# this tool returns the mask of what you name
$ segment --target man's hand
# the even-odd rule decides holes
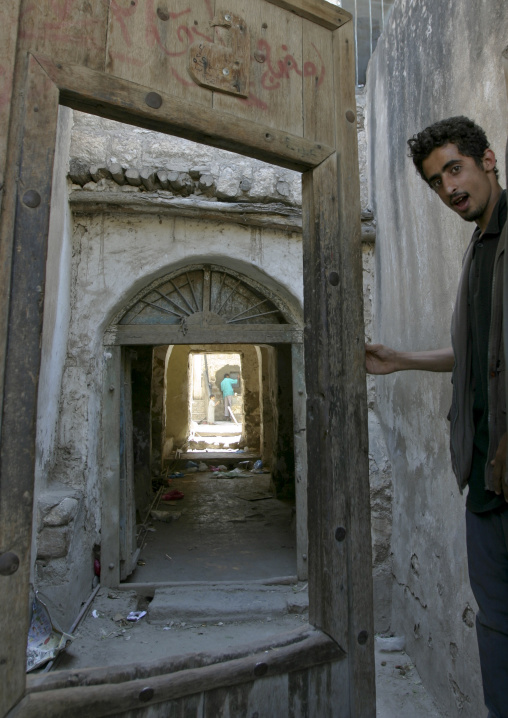
[[[506,502],[508,502],[508,485],[506,481],[506,464],[508,440],[508,433],[505,433],[501,438],[494,460],[491,463],[493,467],[494,489],[496,494],[500,495],[503,493]]]
[[[392,349],[380,344],[375,344],[373,345],[365,344],[366,360],[366,371],[370,374],[382,375],[391,373],[397,371],[398,367],[395,360],[396,360],[397,353]]]

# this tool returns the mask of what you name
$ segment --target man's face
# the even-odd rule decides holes
[[[485,228],[497,198],[494,191],[497,183],[494,173],[490,171],[495,165],[495,158],[491,150],[486,150],[481,168],[472,157],[462,155],[454,144],[448,144],[434,149],[422,164],[423,172],[430,186],[439,196],[445,205],[449,207],[466,221],[476,221],[480,227]]]

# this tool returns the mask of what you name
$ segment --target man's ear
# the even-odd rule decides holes
[[[495,168],[496,164],[496,159],[495,154],[491,148],[486,149],[482,158],[482,164],[483,168],[486,172],[491,171]]]

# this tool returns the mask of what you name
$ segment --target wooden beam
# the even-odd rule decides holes
[[[204,327],[196,326],[183,327],[179,325],[133,325],[117,325],[106,332],[104,341],[106,345],[116,346],[123,345],[149,345],[178,344],[183,345],[194,344],[262,344],[285,343],[298,343],[303,341],[303,332],[301,328],[290,325],[237,325],[233,327],[228,327],[223,324]]]
[[[307,422],[309,476],[308,481],[309,576],[309,620],[334,638],[348,653],[350,715],[359,718],[375,718],[374,653],[367,414],[365,370],[360,215],[354,76],[354,40],[350,23],[334,31],[334,94],[336,101],[335,122],[338,152],[319,167],[303,175],[304,215],[304,268],[305,361],[308,402]]]
[[[149,88],[77,65],[69,64],[65,65],[37,55],[38,61],[59,89],[61,103],[74,109],[115,120],[174,135],[300,171],[317,166],[334,151],[329,146],[247,120],[238,118],[231,114],[202,106],[170,95],[151,92]]]
[[[318,632],[307,623],[295,629],[249,643],[224,649],[202,651],[168,656],[140,663],[108,666],[106,671],[102,665],[75,669],[67,669],[46,673],[32,673],[27,675],[27,693],[34,693],[65,688],[76,683],[76,676],[79,676],[81,685],[96,686],[107,684],[124,683],[131,680],[144,679],[167,674],[172,674],[187,669],[195,669],[256,654],[292,645],[296,645]],[[135,590],[147,592],[142,595],[154,596],[154,584],[132,584],[134,589],[129,588],[130,584],[122,583],[117,590],[126,591]],[[156,585],[169,587],[187,585],[204,590],[207,584],[198,582],[167,582]],[[229,581],[221,582],[221,585],[238,586],[238,582]],[[264,584],[262,580],[252,581],[256,585]],[[298,583],[295,575],[293,583]],[[264,585],[270,585],[267,581]]]
[[[142,214],[152,214],[169,217],[188,217],[205,221],[238,224],[245,226],[258,226],[263,228],[290,231],[301,233],[301,208],[278,204],[269,204],[242,202],[224,202],[199,199],[186,199],[156,192],[133,194],[110,191],[98,192],[83,190],[75,190],[70,193],[69,200],[74,213],[86,215],[105,211],[109,215]]]
[[[151,677],[97,685],[82,685],[38,692],[30,694],[18,705],[9,718],[67,718],[70,711],[75,718],[99,718],[110,715],[120,715],[129,711],[178,699],[182,697],[204,693],[222,687],[228,687],[253,682],[262,677],[268,678],[306,669],[344,659],[344,652],[325,634],[315,630],[303,640],[271,650],[266,650],[242,657],[197,668],[190,668]],[[103,672],[106,677],[109,669],[104,667]]]
[[[0,613],[0,715],[5,715],[13,698],[23,693],[26,667],[26,637],[28,632],[30,559],[34,486],[36,415],[43,313],[43,304],[53,164],[58,112],[58,90],[33,58],[28,64],[25,80],[25,106],[22,118],[21,159],[17,181],[14,186],[17,191],[13,231],[8,240],[12,249],[10,275],[10,301],[8,305],[7,342],[8,349],[5,364],[2,427],[0,445],[0,553],[13,552],[19,560],[19,567],[12,575],[0,577],[2,598],[14,611]]]
[[[267,0],[268,2],[289,11],[314,23],[322,26],[330,30],[334,30],[351,21],[352,15],[338,6],[324,0]]]
[[[101,584],[111,587],[117,586],[120,580],[120,419],[122,368],[121,359],[121,346],[108,347],[103,354],[104,367],[103,371],[102,440],[102,473],[101,502]]]

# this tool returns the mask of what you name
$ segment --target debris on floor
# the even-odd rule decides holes
[[[182,513],[181,511],[177,512],[164,511],[158,510],[151,510],[150,514],[153,520],[169,523],[177,520],[181,517]]]
[[[40,599],[35,596],[32,605],[32,613],[28,635],[27,646],[27,658],[26,671],[29,672],[44,665],[52,660],[59,654],[74,640],[74,636],[59,630],[53,624],[48,609]]]

